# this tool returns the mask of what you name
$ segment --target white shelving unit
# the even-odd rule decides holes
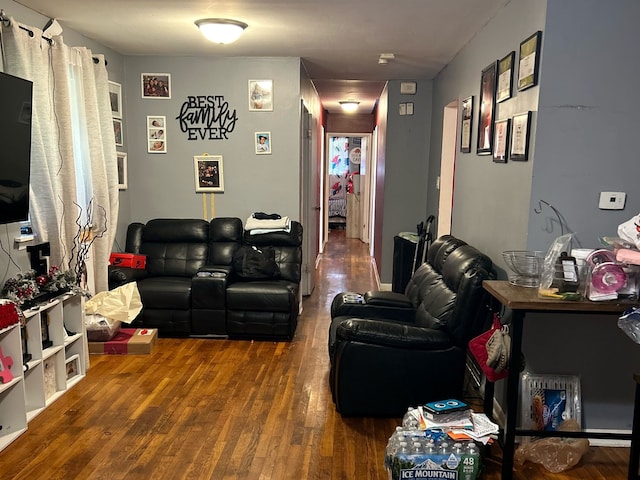
[[[84,318],[84,297],[72,294],[65,294],[25,312],[26,322],[25,328],[17,324],[0,331],[0,347],[4,355],[12,357],[13,365],[9,368],[14,378],[9,383],[0,383],[0,452],[26,430],[29,422],[83,378],[89,366],[88,348]],[[28,353],[32,357],[23,364],[23,353]]]

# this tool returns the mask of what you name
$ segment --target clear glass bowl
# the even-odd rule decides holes
[[[509,281],[514,285],[529,287],[538,287],[545,255],[545,253],[540,251],[513,250],[509,251],[504,251],[502,254],[504,261],[511,270],[511,272],[508,272]]]

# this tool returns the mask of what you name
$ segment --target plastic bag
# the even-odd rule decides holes
[[[617,324],[635,343],[640,344],[640,309],[635,307],[625,311],[621,317],[619,317]]]
[[[142,305],[140,296],[136,282],[130,282],[113,290],[100,292],[85,302],[85,314],[90,315],[99,314],[109,319],[126,323],[133,321],[142,309]]]
[[[633,244],[638,248],[640,248],[640,214],[633,217],[627,221],[619,225],[617,230],[618,236],[624,240]]]
[[[528,461],[541,464],[550,472],[555,473],[565,471],[578,464],[582,457],[589,450],[589,443],[588,439],[567,438],[539,438],[522,444],[516,449],[514,460],[517,465],[521,465]],[[580,431],[579,423],[573,419],[567,419],[559,426],[558,430],[563,431]]]

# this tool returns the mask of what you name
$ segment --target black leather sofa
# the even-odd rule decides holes
[[[361,294],[347,291],[337,295],[332,302],[329,338],[330,371],[329,382],[336,409],[344,416],[378,416],[401,417],[408,407],[449,398],[462,398],[468,341],[483,331],[488,319],[488,299],[481,282],[495,277],[491,259],[463,241],[447,234],[435,240],[428,250],[426,260],[411,277],[404,294],[386,291],[372,291]]]
[[[300,302],[300,288],[302,257],[302,225],[292,220],[290,232],[276,232],[253,235],[244,232],[242,220],[233,217],[213,218],[210,222],[199,219],[152,219],[145,224],[136,222],[128,225],[125,252],[147,256],[145,270],[110,266],[109,279],[111,289],[130,281],[136,281],[144,309],[131,325],[139,327],[157,328],[161,336],[228,336],[233,338],[278,339],[291,340],[296,328]],[[254,280],[237,277],[233,267],[234,255],[243,243],[273,247],[279,271],[277,278]]]

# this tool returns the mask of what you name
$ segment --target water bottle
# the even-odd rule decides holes
[[[450,448],[448,443],[443,441],[440,445],[438,449],[438,453],[442,455],[448,455],[451,453]]]
[[[464,452],[464,450],[462,444],[458,442],[455,442],[453,446],[453,452],[456,456],[461,457],[461,456]]]
[[[403,418],[402,426],[407,430],[418,429],[419,425],[418,415],[419,411],[413,407],[409,407]]]

